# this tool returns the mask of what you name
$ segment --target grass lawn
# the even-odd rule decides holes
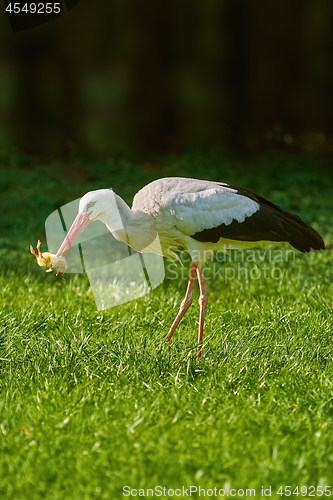
[[[236,271],[234,280],[208,280],[209,301],[207,311],[203,355],[199,363],[195,361],[199,307],[196,300],[168,346],[164,341],[186,289],[186,279],[173,279],[175,268],[166,263],[166,277],[163,284],[141,299],[102,312],[97,311],[86,275],[47,276],[29,253],[29,245],[41,239],[45,248],[44,221],[53,210],[94,188],[111,187],[128,202],[139,188],[155,178],[176,175],[226,181],[250,189],[297,213],[321,232],[327,244],[332,244],[332,209],[333,175],[321,164],[309,159],[267,157],[245,167],[224,157],[221,153],[213,151],[206,154],[192,153],[161,159],[155,164],[136,165],[122,160],[93,163],[77,156],[65,165],[36,162],[17,153],[2,152],[0,178],[2,197],[1,241],[0,420],[0,498],[5,500],[122,499],[124,485],[151,498],[147,488],[166,487],[165,498],[187,498],[192,485],[192,498],[199,498],[193,487],[209,489],[225,490],[225,496],[243,497],[237,490],[255,489],[255,496],[260,498],[262,487],[271,489],[271,498],[282,498],[277,492],[290,485],[293,497],[310,498],[333,484],[333,341],[332,251],[288,254],[288,245],[281,247],[282,260],[272,262],[263,249],[257,262],[235,260],[224,265]],[[256,264],[260,272],[266,262],[269,274],[237,275],[238,265],[250,272]]]

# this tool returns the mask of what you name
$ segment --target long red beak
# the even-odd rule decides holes
[[[88,219],[91,213],[85,214],[78,214],[75,219],[71,227],[61,245],[56,255],[57,257],[64,256],[75,242],[79,236],[88,225],[92,221]]]

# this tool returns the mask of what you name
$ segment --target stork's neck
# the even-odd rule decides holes
[[[123,241],[139,251],[150,243],[150,241],[156,237],[156,232],[152,227],[154,219],[151,215],[138,211],[132,210],[120,196],[114,194],[116,205],[111,206],[97,218],[106,224],[106,225],[113,235],[118,241]]]
[[[122,222],[122,223],[125,228],[131,226],[138,226],[143,227],[152,225],[152,216],[143,212],[139,212],[134,210],[130,208],[127,204],[121,197],[116,194],[114,194],[117,206]]]

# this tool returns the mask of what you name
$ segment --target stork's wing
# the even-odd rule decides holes
[[[303,252],[307,252],[311,249],[324,249],[324,243],[320,235],[295,214],[286,211],[258,195],[236,187],[221,184],[221,186],[192,193],[179,193],[166,200],[165,207],[169,209],[173,216],[177,227],[186,234],[199,241],[216,243],[222,238],[238,241],[284,241],[288,242],[297,249]]]
[[[217,188],[205,189],[195,192],[184,192],[171,195],[165,202],[164,207],[168,209],[173,216],[177,228],[186,234],[191,236],[197,233],[215,228],[222,225],[228,226],[235,220],[240,223],[243,223],[246,217],[249,217],[259,210],[259,204],[247,197],[238,195],[236,190],[222,186]]]

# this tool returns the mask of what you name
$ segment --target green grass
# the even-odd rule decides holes
[[[146,489],[160,486],[173,489],[194,486],[229,490],[255,488],[257,497],[261,497],[261,487],[272,487],[272,498],[282,498],[277,493],[279,486],[324,486],[333,484],[333,341],[332,252],[298,254],[284,262],[257,262],[259,269],[266,263],[270,273],[275,266],[281,270],[281,279],[246,279],[245,274],[232,280],[208,280],[210,299],[207,311],[203,356],[199,363],[195,361],[198,318],[197,289],[194,303],[168,346],[164,341],[186,289],[185,279],[172,280],[174,268],[169,268],[163,284],[143,298],[103,312],[97,312],[87,278],[83,275],[66,275],[60,279],[44,274],[28,251],[28,245],[44,238],[44,221],[53,210],[92,189],[111,186],[129,202],[134,193],[148,181],[167,175],[179,175],[224,180],[254,190],[287,208],[295,211],[321,231],[327,243],[332,242],[331,221],[332,177],[323,165],[313,169],[312,160],[265,158],[247,168],[223,157],[220,153],[192,154],[159,160],[156,165],[142,166],[119,160],[96,164],[75,158],[58,175],[59,164],[35,165],[17,153],[3,154],[1,175],[3,207],[7,216],[1,220],[0,447],[0,499],[121,499],[123,486]],[[254,262],[241,262],[224,264],[237,271],[238,264],[251,270]],[[207,264],[211,271],[216,262]]]

